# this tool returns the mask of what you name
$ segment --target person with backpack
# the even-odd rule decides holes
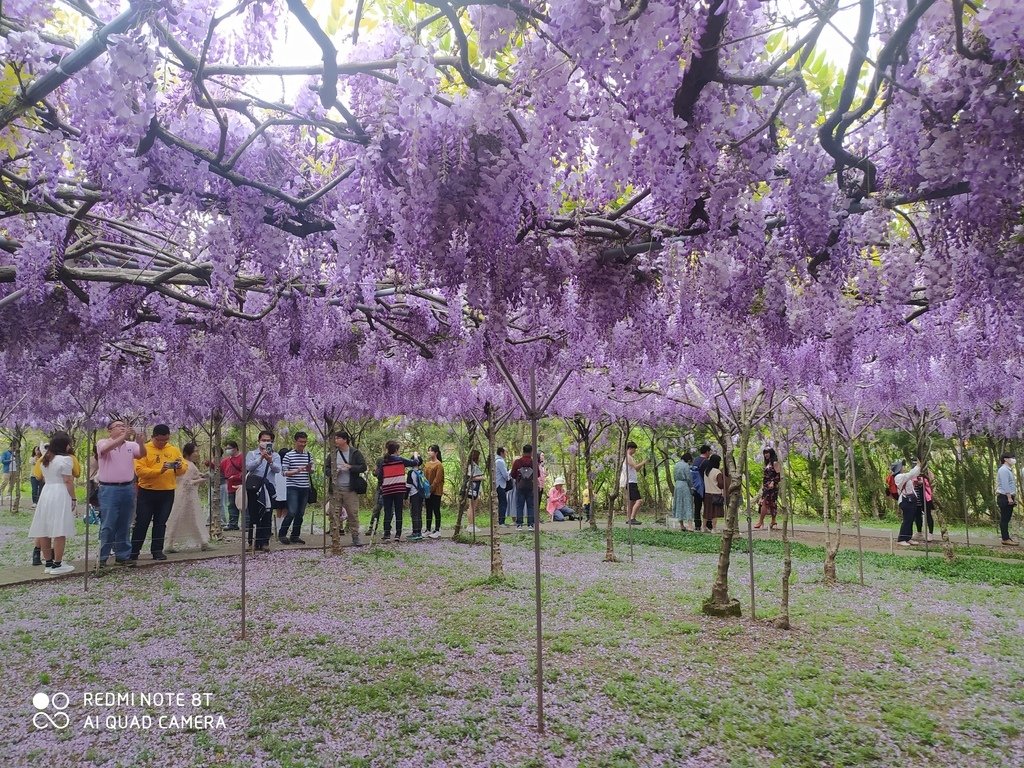
[[[394,542],[401,542],[403,522],[403,505],[406,492],[406,468],[419,466],[419,459],[408,459],[398,455],[400,444],[392,440],[386,443],[386,455],[377,462],[376,475],[383,501],[384,519],[384,533],[382,539],[385,542],[391,541],[392,522],[394,519],[395,533]]]
[[[511,474],[515,487],[515,505],[514,514],[517,530],[521,530],[523,526],[523,510],[525,506],[527,517],[527,531],[534,530],[535,513],[534,486],[533,446],[527,443],[523,448],[522,455],[513,463]]]
[[[917,513],[919,500],[914,481],[921,474],[922,466],[919,461],[909,472],[903,472],[904,464],[903,460],[897,460],[891,467],[891,476],[896,489],[898,505],[902,514],[902,520],[898,538],[898,545],[904,547],[915,546],[919,543],[913,540],[913,529],[914,519]]]
[[[428,447],[428,459],[424,465],[423,470],[430,487],[430,491],[425,500],[427,515],[425,528],[426,534],[429,538],[436,539],[440,537],[441,515],[441,507],[444,488],[444,468],[440,446],[435,444]]]
[[[410,503],[410,512],[412,528],[412,534],[406,538],[406,542],[418,542],[423,541],[422,528],[422,512],[425,500],[431,493],[431,487],[422,469],[422,460],[419,454],[414,451],[413,458],[419,464],[408,472],[406,485]]]

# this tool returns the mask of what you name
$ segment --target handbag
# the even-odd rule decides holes
[[[270,467],[270,464],[268,463],[261,478],[256,473],[247,473],[244,485],[247,491],[256,492],[260,491],[266,482]]]
[[[317,488],[315,484],[311,483],[308,493],[307,500],[307,504],[316,504],[319,500]]]

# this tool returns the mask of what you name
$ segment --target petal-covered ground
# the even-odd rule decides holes
[[[714,557],[637,545],[634,563],[602,564],[597,537],[548,538],[543,554],[546,735],[536,734],[532,556],[524,538],[504,547],[506,580],[488,580],[488,549],[437,541],[381,547],[324,559],[311,552],[278,552],[249,562],[248,640],[240,641],[238,561],[228,558],[113,574],[83,592],[81,579],[65,579],[0,590],[0,652],[3,658],[0,765],[7,766],[682,766],[1004,766],[1024,764],[1024,588],[929,579],[868,566],[868,587],[846,584],[830,589],[816,582],[820,565],[800,562],[795,573],[792,632],[778,631],[765,621],[706,619],[698,612],[713,575]],[[779,561],[763,556],[758,563],[759,617],[777,612]],[[734,559],[734,596],[746,597],[745,557]],[[68,694],[68,705],[58,698],[40,711],[32,702],[38,692]],[[33,715],[69,715],[66,729]],[[136,695],[134,705],[106,701],[115,693]],[[211,730],[181,717],[210,714]]]

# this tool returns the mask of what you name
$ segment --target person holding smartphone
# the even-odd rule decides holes
[[[304,432],[296,432],[294,439],[294,447],[285,454],[282,460],[282,471],[286,484],[287,513],[278,531],[278,539],[281,544],[306,544],[300,536],[304,515],[308,502],[311,485],[313,462],[311,454],[306,451],[309,436]],[[291,533],[289,538],[289,527],[291,527]]]
[[[270,552],[269,542],[272,532],[272,514],[273,492],[276,477],[282,471],[281,459],[273,448],[274,433],[268,430],[259,432],[257,448],[247,453],[245,463],[246,472],[250,475],[255,475],[263,481],[257,491],[246,485],[246,520],[245,525],[249,542],[252,543],[255,534],[255,551]]]
[[[165,560],[164,543],[167,522],[173,505],[177,479],[186,473],[185,461],[179,449],[170,443],[170,428],[165,424],[157,424],[153,429],[151,439],[143,445],[143,455],[135,460],[135,473],[138,479],[138,489],[135,524],[133,529],[130,560],[137,561],[152,522],[151,556],[155,560]]]

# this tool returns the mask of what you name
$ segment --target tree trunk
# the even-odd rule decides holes
[[[589,500],[588,519],[588,523],[592,531],[596,532],[598,529],[596,521],[596,506],[593,483],[594,475],[592,457],[592,449],[594,438],[591,432],[588,433],[583,443],[585,477],[587,488],[587,497]]]
[[[468,458],[476,436],[477,423],[475,419],[465,419],[464,423],[467,433],[466,452],[461,455],[461,473],[459,481],[457,516],[452,538],[457,540],[460,535],[463,521],[468,502],[468,496],[461,491],[465,486],[464,482],[469,463]],[[535,445],[533,450],[538,451]]]
[[[824,584],[829,585],[837,584],[836,557],[841,546],[842,526],[842,488],[840,476],[840,456],[838,449],[835,431],[826,425],[826,433],[828,437],[832,462],[834,490],[834,518],[836,526],[836,536],[834,545],[829,541],[826,546],[826,557],[824,565]]]
[[[14,455],[15,465],[15,470],[13,479],[14,485],[12,491],[12,514],[17,514],[20,509],[20,504],[22,492],[21,483],[22,471],[22,446],[24,441],[25,431],[23,425],[15,425],[12,434],[11,450]]]
[[[782,517],[782,538],[784,555],[783,560],[780,615],[774,623],[777,628],[787,630],[791,628],[790,617],[790,582],[792,570],[791,544],[788,530],[790,518],[789,504],[785,504],[781,511]],[[788,478],[784,474],[779,483],[779,499],[784,498],[783,489],[788,483]],[[789,455],[788,443],[786,447],[787,459]]]
[[[604,562],[619,562],[614,551],[613,524],[614,520],[614,513],[620,490],[619,481],[620,468],[624,460],[625,450],[625,440],[621,435],[617,444],[616,461],[613,473],[612,488],[609,499],[606,533],[606,551]],[[591,501],[592,510],[594,506],[594,500],[592,496]]]
[[[728,573],[730,565],[733,539],[738,529],[738,513],[742,495],[742,480],[737,473],[731,450],[729,449],[727,429],[721,428],[720,441],[723,448],[723,453],[727,515],[723,533],[715,581],[712,590],[711,597],[703,603],[703,613],[710,616],[724,617],[728,616],[739,617],[741,613],[740,602],[729,597]],[[750,430],[741,425],[740,461],[746,464]]]
[[[855,447],[852,439],[848,445],[849,474],[851,485],[854,524],[856,530],[858,549],[858,559],[859,579],[861,586],[864,586],[863,553],[861,524],[860,501],[858,490]]]
[[[488,402],[485,407],[486,418],[485,425],[486,438],[488,443],[488,465],[487,474],[489,485],[488,499],[490,526],[490,568],[492,577],[503,577],[503,563],[498,532],[497,510],[495,504],[495,494],[494,471],[496,443],[496,431],[494,419],[494,406]]]
[[[220,542],[224,540],[221,512],[222,505],[219,463],[223,453],[222,446],[223,415],[219,409],[214,411],[211,417],[211,429],[210,468],[208,473],[211,492],[211,508],[210,541]]]

